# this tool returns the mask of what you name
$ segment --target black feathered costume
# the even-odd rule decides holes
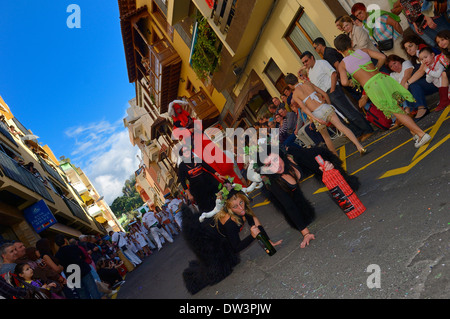
[[[249,226],[256,225],[252,215],[245,213],[245,219],[240,218],[242,223],[240,226],[230,218],[225,224],[219,224],[217,229],[213,218],[208,218],[201,222],[199,220],[200,213],[195,211],[192,207],[182,206],[182,228],[184,237],[189,247],[198,258],[189,262],[189,266],[183,272],[183,278],[186,287],[190,294],[195,294],[207,286],[216,284],[232,273],[233,269],[240,261],[239,253],[255,241],[251,234],[241,240],[239,234],[242,229],[245,222],[248,222]],[[268,239],[269,237],[263,227],[259,224],[258,228]]]
[[[198,258],[189,262],[189,266],[183,272],[183,278],[186,288],[191,294],[195,294],[207,286],[216,284],[232,273],[233,269],[240,261],[239,255],[234,249],[226,237],[220,235],[215,227],[213,218],[208,218],[201,222],[199,220],[201,212],[197,212],[191,207],[184,205],[181,210],[182,214],[182,233],[189,247]]]
[[[189,262],[189,266],[184,270],[182,275],[186,287],[190,294],[195,294],[207,286],[216,284],[231,274],[234,268],[240,261],[239,252],[253,242],[253,238],[246,238],[239,242],[232,240],[227,231],[227,227],[220,227],[222,234],[217,230],[213,218],[207,218],[202,222],[198,221],[201,213],[191,207],[184,205],[181,209],[183,235],[189,247],[194,253],[197,259]],[[310,202],[305,198],[298,184],[292,194],[282,189],[273,178],[272,184],[266,186],[265,196],[283,213],[290,226],[302,230],[314,220],[315,212]],[[287,153],[292,156],[296,163],[295,167],[300,170],[303,178],[313,174],[321,181],[322,172],[314,156],[321,155],[325,161],[330,161],[340,172],[355,191],[360,186],[357,178],[349,175],[343,170],[341,160],[327,149],[316,147],[309,149],[289,148]],[[282,154],[282,158],[286,160],[286,154]],[[234,230],[236,225],[231,225]],[[261,226],[260,230],[265,231]],[[248,223],[251,224],[250,217]]]

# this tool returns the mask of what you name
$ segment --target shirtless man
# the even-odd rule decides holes
[[[293,100],[298,103],[303,112],[307,114],[310,119],[314,122],[317,129],[322,136],[329,150],[338,156],[337,152],[332,141],[327,129],[327,125],[331,123],[335,127],[350,139],[350,141],[354,144],[361,155],[367,154],[367,151],[360,143],[352,131],[345,126],[339,119],[332,106],[328,94],[310,82],[299,83],[297,78],[293,73],[288,73],[285,80],[288,85],[293,91]],[[326,103],[322,101],[324,97]]]

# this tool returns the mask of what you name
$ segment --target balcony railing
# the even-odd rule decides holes
[[[18,145],[10,133],[8,128],[6,124],[0,121],[0,133],[3,135],[11,142],[16,146],[18,146]]]
[[[235,13],[236,4],[236,0],[215,0],[214,7],[211,14],[211,17],[216,25],[219,27],[222,33],[227,33],[229,27],[231,23]]]
[[[74,216],[84,221],[89,224],[90,224],[90,221],[87,216],[86,213],[82,207],[76,202],[65,197],[62,198]]]
[[[46,161],[41,158],[40,159],[41,164],[47,173],[48,173],[55,179],[63,186],[67,186],[66,185],[63,179],[56,170],[51,167]]]
[[[175,49],[171,46],[169,42],[165,40],[162,40],[149,47],[149,56],[142,61],[145,68],[148,73],[148,79],[150,95],[153,103],[158,107],[161,114],[167,112],[168,108],[168,104],[178,97],[178,89],[181,70],[181,59]]]
[[[4,174],[9,178],[30,190],[38,194],[45,199],[53,203],[54,201],[41,180],[36,177],[29,171],[21,166],[7,155],[0,150],[0,167]]]

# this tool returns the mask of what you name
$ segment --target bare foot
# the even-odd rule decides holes
[[[309,234],[304,235],[304,238],[300,246],[302,248],[306,248],[304,247],[308,246],[310,241],[315,239],[315,236],[313,234],[307,233]]]

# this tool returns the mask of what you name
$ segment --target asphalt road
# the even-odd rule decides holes
[[[117,295],[117,299],[178,299],[186,302],[207,299],[250,299],[255,300],[284,299],[447,299],[450,295],[450,236],[449,193],[450,186],[449,108],[439,113],[432,113],[419,122],[419,126],[433,136],[431,143],[419,150],[415,149],[409,133],[405,128],[384,132],[378,132],[363,144],[371,151],[362,158],[351,143],[346,143],[340,150],[350,174],[360,177],[361,185],[358,196],[367,208],[366,212],[351,221],[332,201],[327,192],[315,193],[323,187],[314,179],[308,179],[301,184],[303,192],[316,208],[317,218],[308,228],[317,237],[306,249],[300,249],[301,236],[298,231],[290,228],[274,207],[255,192],[253,205],[262,204],[253,209],[273,240],[284,239],[274,256],[268,257],[255,242],[241,253],[241,263],[236,266],[232,274],[221,282],[207,288],[192,296],[185,289],[181,275],[194,255],[187,247],[181,235],[176,237],[174,243],[165,243],[162,250],[145,259],[144,263],[125,277],[126,282]]]

